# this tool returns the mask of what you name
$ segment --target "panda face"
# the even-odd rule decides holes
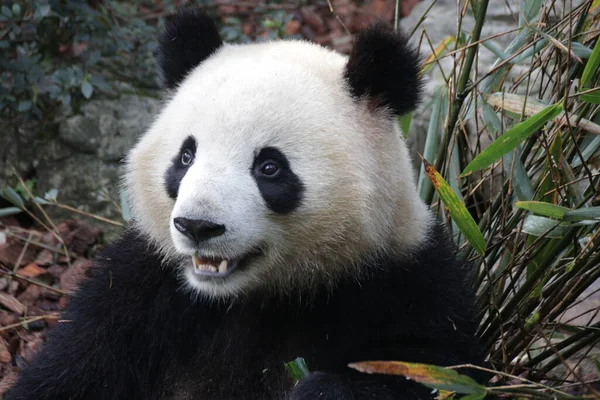
[[[257,289],[284,292],[322,283],[333,285],[340,275],[360,275],[359,266],[364,259],[384,252],[409,250],[424,238],[429,217],[424,205],[418,200],[408,154],[388,107],[380,107],[370,98],[357,99],[348,85],[348,58],[307,42],[273,42],[248,45],[220,45],[185,74],[165,76],[172,94],[156,121],[128,156],[126,183],[137,228],[150,237],[170,263],[176,265],[189,288],[214,298],[237,296]]]

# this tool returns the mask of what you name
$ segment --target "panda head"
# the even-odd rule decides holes
[[[175,266],[191,290],[213,298],[234,297],[259,289],[265,292],[289,292],[318,285],[334,285],[343,277],[353,278],[364,272],[365,261],[383,255],[405,254],[425,240],[430,215],[418,197],[408,152],[394,117],[413,109],[419,97],[418,60],[405,38],[378,24],[359,35],[349,58],[305,41],[285,41],[239,45],[222,43],[215,24],[203,14],[187,10],[171,18],[160,42],[160,67],[169,97],[154,123],[129,154],[125,183],[137,228],[157,246],[168,265]]]

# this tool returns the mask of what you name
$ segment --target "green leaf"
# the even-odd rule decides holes
[[[364,362],[352,363],[347,366],[364,373],[372,374],[399,375],[413,380],[431,388],[441,390],[463,394],[475,394],[479,396],[487,394],[487,388],[479,384],[468,376],[459,374],[456,370],[442,367],[424,364],[394,361],[366,361]]]
[[[528,0],[526,1],[521,1],[520,5],[519,16],[519,26],[521,27],[533,21],[535,17],[539,14],[543,1],[541,0]]]
[[[46,205],[51,204],[50,202],[44,199],[37,196],[35,196],[33,200],[36,203],[42,205]]]
[[[580,85],[581,87],[585,87],[592,79],[597,72],[600,66],[600,38],[597,38],[594,48],[591,55],[588,60],[582,74]]]
[[[563,159],[563,148],[561,131],[560,130],[556,132],[555,137],[551,143],[549,148],[545,155],[544,167],[541,173],[542,179],[537,188],[535,200],[557,204],[559,200],[557,188],[555,187],[563,181],[560,169]]]
[[[0,208],[0,217],[4,217],[20,213],[23,211],[19,208],[15,207],[8,207],[4,208]]]
[[[15,4],[12,5],[12,12],[15,17],[19,17],[21,14],[21,9],[20,5],[15,3]]]
[[[285,368],[292,379],[297,382],[309,375],[310,373],[303,357],[299,357],[294,360],[285,364]]]
[[[474,249],[481,255],[485,255],[485,241],[483,236],[476,223],[464,204],[454,192],[450,186],[438,172],[423,158],[423,162],[427,176],[428,176],[442,201],[449,212],[451,217],[465,237]]]
[[[17,110],[20,112],[24,112],[29,110],[32,106],[32,102],[28,100],[23,100],[25,101],[21,101],[18,103]]]
[[[423,152],[423,158],[428,159],[433,161],[437,153],[440,142],[440,137],[443,130],[442,125],[446,116],[447,102],[447,92],[444,85],[436,89],[433,95],[433,99],[431,103],[431,114],[429,121]],[[432,199],[433,188],[430,182],[427,178],[427,174],[423,165],[422,165],[419,172],[417,192],[419,192],[421,199],[427,203]]]
[[[518,146],[524,140],[536,132],[548,122],[560,114],[563,110],[562,104],[554,104],[547,107],[543,110],[511,128],[493,142],[468,164],[460,176],[464,176],[487,167]]]
[[[398,122],[400,126],[402,133],[402,134],[405,139],[408,137],[412,119],[412,112],[411,112],[409,113],[408,113],[398,117]]]
[[[92,95],[94,90],[92,85],[90,82],[86,81],[83,81],[81,85],[81,91],[83,95],[86,99],[90,99]]]
[[[44,198],[46,200],[50,202],[56,202],[57,200],[58,190],[55,188],[53,188],[49,190],[49,191],[45,193]]]
[[[37,10],[42,18],[47,16],[50,13],[51,7],[50,5],[39,5],[38,9]]]
[[[591,92],[580,95],[580,98],[584,101],[595,104],[600,104],[600,90],[596,90]]]
[[[587,59],[591,56],[592,52],[592,50],[578,42],[571,42],[571,51],[576,55],[583,59]]]
[[[487,395],[487,392],[482,392],[480,393],[475,393],[466,395],[461,397],[460,400],[480,400],[484,399]]]
[[[600,220],[600,206],[592,207],[582,208],[575,210],[570,210],[562,217],[563,221],[572,221],[595,220]]]
[[[4,5],[3,5],[0,10],[2,13],[4,15],[9,18],[12,18],[13,15],[11,9],[8,7]]]
[[[561,226],[559,221],[558,221],[544,217],[532,215],[527,215],[524,221],[522,231],[527,234],[539,237],[542,236],[553,239],[561,239],[568,231],[570,227]]]
[[[0,195],[5,199],[17,207],[21,209],[25,208],[24,207],[24,202],[20,195],[11,187],[9,186],[0,191]]]
[[[128,223],[131,219],[131,213],[128,201],[124,191],[120,191],[120,201],[122,218]]]
[[[600,374],[600,363],[596,357],[593,357],[593,361],[596,369]]]
[[[505,167],[504,172],[508,177],[512,173],[513,186],[515,190],[516,197],[520,200],[529,200],[533,198],[535,193],[530,179],[523,164],[520,159],[520,155],[518,149],[508,152],[504,157],[504,163]],[[500,134],[502,128],[500,119],[490,105],[491,104],[483,104],[483,110],[482,117],[487,126],[488,130],[494,135]]]
[[[565,214],[571,210],[566,207],[561,206],[550,203],[537,201],[519,201],[514,204],[518,207],[535,213],[543,216],[558,219],[562,219]]]

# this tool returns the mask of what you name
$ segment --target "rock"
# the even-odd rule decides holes
[[[34,161],[38,185],[38,193],[42,194],[53,188],[58,189],[58,201],[88,213],[96,214],[113,219],[121,220],[120,212],[112,201],[119,202],[119,183],[121,172],[121,161],[140,135],[147,129],[156,116],[161,104],[157,97],[125,95],[115,100],[92,100],[83,105],[79,114],[68,116],[60,124],[55,138],[29,149],[27,159],[32,159],[32,153],[38,155]],[[58,220],[74,216],[74,212],[54,207],[46,207],[47,211],[53,219]],[[120,232],[120,228],[103,223],[102,228],[110,228]]]
[[[119,162],[123,157],[137,138],[145,131],[153,120],[160,106],[160,102],[153,98],[127,95],[115,100],[96,100],[85,103],[81,108],[81,115],[76,115],[67,119],[59,128],[59,138],[67,145],[79,153],[96,155],[103,161]]]

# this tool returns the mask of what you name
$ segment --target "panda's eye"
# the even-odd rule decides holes
[[[277,176],[280,170],[280,166],[279,165],[276,161],[272,160],[267,160],[260,165],[259,170],[262,175],[268,177],[273,177]]]
[[[194,156],[191,150],[190,149],[186,149],[182,152],[181,159],[181,163],[186,166],[190,165],[192,162],[194,158]]]

